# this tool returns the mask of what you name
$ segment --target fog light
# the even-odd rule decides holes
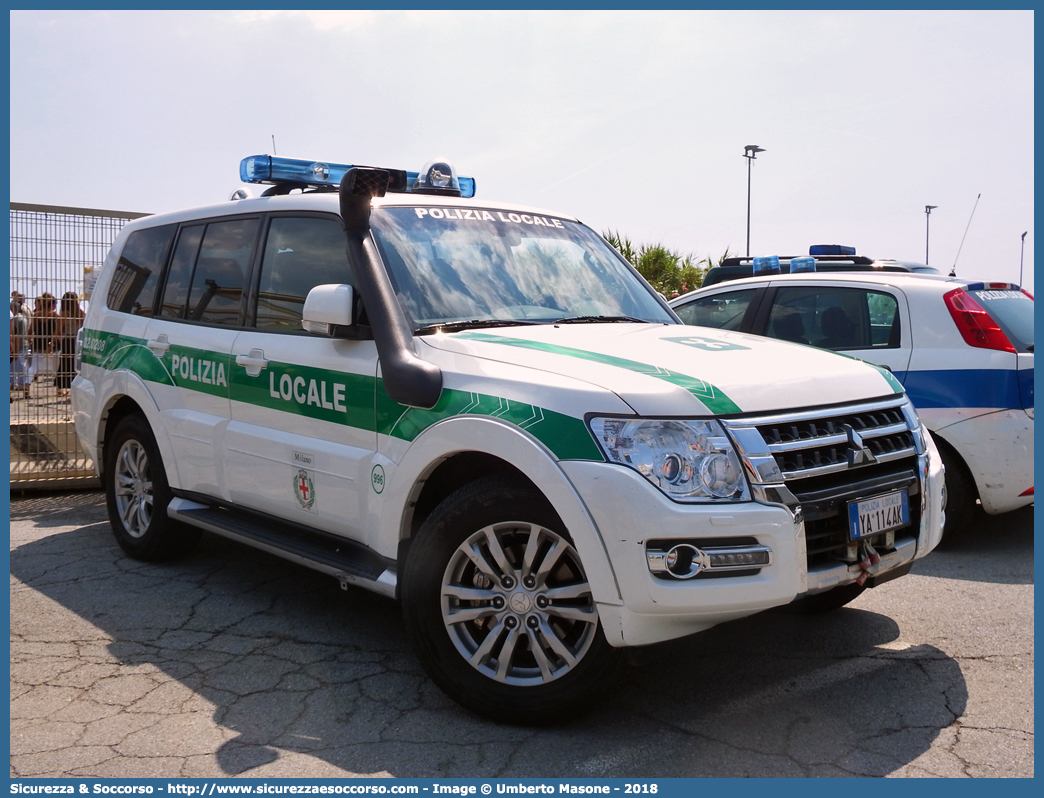
[[[701,550],[690,544],[679,544],[667,552],[665,559],[666,570],[674,577],[680,579],[688,579],[694,577],[702,570],[710,566],[708,555]]]

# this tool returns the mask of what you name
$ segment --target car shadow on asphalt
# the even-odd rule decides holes
[[[171,732],[158,756],[198,755],[179,731],[178,716],[189,698],[209,709],[216,733],[210,751],[226,775],[256,775],[286,751],[301,752],[355,774],[389,773],[401,777],[590,777],[883,776],[913,761],[966,709],[967,691],[959,664],[934,646],[897,647],[899,628],[890,617],[850,607],[818,618],[768,612],[717,627],[700,634],[632,651],[618,681],[587,714],[561,727],[521,729],[472,716],[447,698],[430,681],[411,652],[397,603],[361,590],[340,591],[336,581],[258,551],[207,534],[195,555],[163,566],[137,562],[122,555],[106,523],[99,521],[20,545],[11,552],[12,576],[107,635],[107,652],[127,674],[153,671],[163,686],[123,698],[126,714],[155,713],[160,719],[149,730],[132,723],[113,751],[139,761],[167,722]],[[12,601],[12,641],[20,640],[19,602]]]
[[[1012,512],[991,516],[980,511],[967,531],[953,538],[945,538],[936,549],[923,559],[916,562],[913,572],[924,575],[1003,584],[1034,584],[1033,562],[1034,550],[1034,507],[1031,505]]]

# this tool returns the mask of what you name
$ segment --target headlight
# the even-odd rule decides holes
[[[688,502],[747,500],[751,497],[737,455],[720,424],[715,420],[699,421],[603,418],[592,418],[589,424],[600,446],[610,461],[634,468],[672,499]]]

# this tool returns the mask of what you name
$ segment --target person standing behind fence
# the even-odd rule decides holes
[[[30,337],[33,354],[32,382],[39,373],[55,373],[58,365],[51,363],[55,356],[54,341],[57,334],[58,316],[56,308],[57,300],[51,293],[45,292],[36,300],[30,332]]]
[[[83,323],[84,313],[80,307],[77,294],[70,291],[62,295],[57,325],[56,344],[55,348],[59,353],[59,364],[55,382],[59,397],[68,395],[70,386],[75,376],[75,350],[77,333]]]
[[[10,306],[12,315],[10,323],[11,352],[10,367],[10,387],[29,399],[30,383],[29,369],[31,361],[30,340],[30,332],[32,317],[26,304],[24,296],[19,292],[13,291]]]

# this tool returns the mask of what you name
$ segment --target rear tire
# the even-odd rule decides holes
[[[578,554],[556,512],[540,493],[504,475],[479,479],[447,497],[422,525],[407,555],[401,592],[406,628],[420,661],[440,688],[465,708],[496,721],[525,725],[545,724],[570,719],[599,694],[599,688],[613,676],[618,658],[602,633],[592,592]]]
[[[117,542],[131,558],[147,561],[161,561],[184,555],[196,547],[201,535],[201,530],[173,521],[167,514],[167,507],[173,497],[169,486],[155,439],[144,416],[135,414],[124,417],[117,424],[105,451],[105,485],[108,514]]]
[[[934,438],[945,469],[945,486],[946,492],[945,521],[943,539],[951,541],[958,540],[967,535],[982,520],[985,513],[978,503],[978,492],[974,481],[964,462],[951,446],[937,437]]]

